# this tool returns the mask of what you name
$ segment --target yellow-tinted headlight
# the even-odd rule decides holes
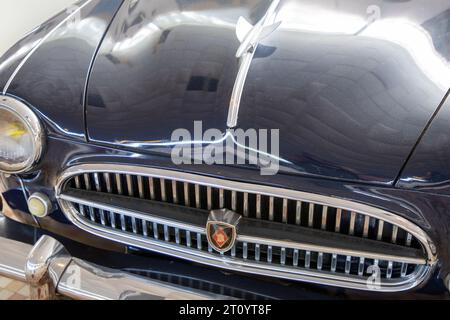
[[[0,97],[0,171],[8,173],[20,173],[30,170],[40,157],[42,151],[43,137],[41,125],[38,119],[28,106],[18,100],[8,97]]]

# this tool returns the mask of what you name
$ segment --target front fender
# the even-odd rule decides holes
[[[45,123],[50,135],[59,135],[78,140],[85,140],[84,112],[84,95],[91,64],[104,35],[123,0],[86,0],[79,2],[74,6],[52,18],[33,31],[20,41],[4,55],[0,61],[0,89],[3,94],[18,97],[30,105]]]
[[[436,113],[424,131],[403,170],[397,183],[398,187],[403,188],[419,190],[432,193],[450,195],[450,129],[448,124],[450,123],[450,89]]]

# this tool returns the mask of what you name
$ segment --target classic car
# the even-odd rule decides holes
[[[160,297],[186,299],[210,299],[449,298],[450,263],[450,1],[441,0],[83,0],[31,31],[0,59],[0,190],[3,216],[0,220],[0,274],[29,282],[35,299],[52,299],[59,295],[80,299],[142,299]]]

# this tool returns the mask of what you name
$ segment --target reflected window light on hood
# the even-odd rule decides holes
[[[376,21],[361,32],[361,36],[366,36],[396,43],[409,52],[415,61],[417,65],[427,76],[430,80],[443,90],[448,90],[450,83],[450,63],[436,51],[431,38],[427,31],[423,28],[406,20],[396,19],[385,19]]]
[[[321,7],[317,5],[291,2],[282,7],[277,17],[283,21],[281,28],[285,30],[351,35],[368,37],[391,42],[400,46],[410,54],[414,60],[416,64],[433,83],[442,90],[448,90],[450,83],[450,64],[435,48],[432,40],[428,32],[421,26],[405,19],[397,18],[380,19],[373,22],[366,16],[366,12],[361,11],[361,15],[350,14],[342,12],[338,12]]]

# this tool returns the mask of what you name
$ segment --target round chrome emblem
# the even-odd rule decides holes
[[[226,209],[219,210],[212,210],[209,216],[206,227],[206,232],[208,241],[211,247],[218,252],[224,253],[232,249],[235,244],[237,237],[237,229],[241,216],[230,210]]]

